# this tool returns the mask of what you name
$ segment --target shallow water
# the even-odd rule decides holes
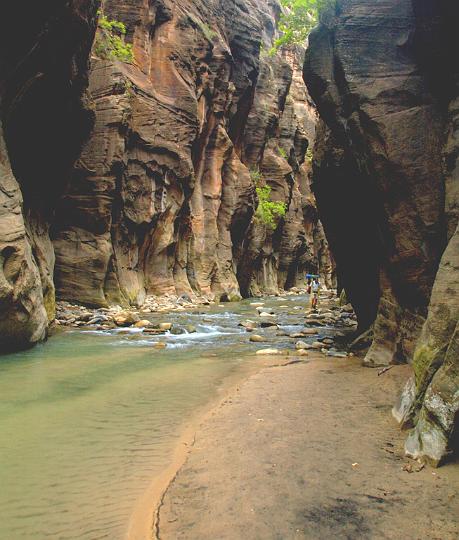
[[[184,425],[197,410],[216,397],[230,375],[247,370],[254,361],[250,356],[261,344],[251,344],[245,331],[236,325],[243,318],[257,319],[256,311],[246,302],[204,309],[199,313],[179,313],[149,318],[196,325],[197,333],[153,337],[137,332],[65,331],[30,351],[0,357],[0,539],[10,540],[75,539],[124,538],[133,508],[154,477],[170,464],[171,454]],[[302,306],[307,300],[301,296],[284,299],[269,299],[268,305],[288,304],[292,309],[279,309],[279,321],[291,332],[298,328],[300,311],[293,311],[293,305]],[[167,350],[157,350],[151,346],[158,341],[167,342]],[[287,341],[274,344],[279,347],[292,346]]]

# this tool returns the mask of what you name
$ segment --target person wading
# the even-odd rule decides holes
[[[312,283],[312,292],[311,305],[313,309],[317,309],[318,303],[318,299],[320,288],[320,283],[318,278],[314,278],[313,282]]]

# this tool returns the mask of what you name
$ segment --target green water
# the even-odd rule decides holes
[[[141,334],[98,333],[79,331],[62,333],[30,351],[0,357],[0,540],[91,539],[108,538],[112,540],[124,539],[132,510],[155,476],[167,466],[182,428],[197,410],[218,395],[226,378],[235,372],[246,369],[252,360],[247,356],[260,346],[247,343],[247,335],[236,325],[242,317],[253,313],[254,309],[243,303],[229,310],[213,308],[209,314],[176,314],[162,319],[197,324],[197,334],[159,338],[169,343],[165,351],[152,349],[153,339]],[[284,324],[294,329],[295,323],[286,313]]]

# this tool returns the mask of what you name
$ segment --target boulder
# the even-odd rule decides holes
[[[128,312],[120,312],[113,316],[113,320],[117,326],[124,327],[132,326],[140,320],[138,314],[133,312]]]

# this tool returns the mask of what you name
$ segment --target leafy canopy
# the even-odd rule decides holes
[[[283,35],[275,41],[272,51],[275,52],[283,46],[297,44],[304,45],[309,34],[314,27],[318,24],[320,15],[327,9],[334,6],[336,0],[280,0],[280,3],[284,9],[279,21],[278,28]]]

